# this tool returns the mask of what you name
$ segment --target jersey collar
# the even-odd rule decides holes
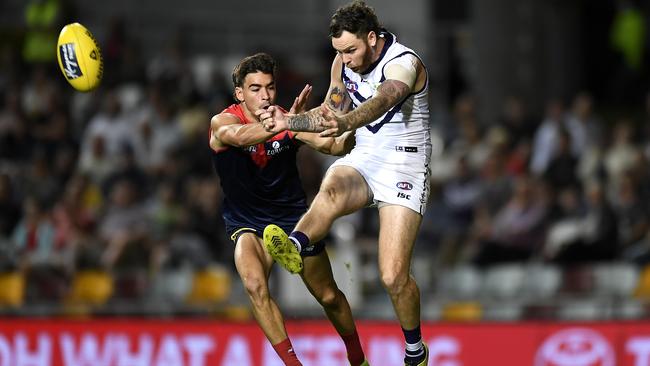
[[[393,34],[382,28],[379,32],[378,36],[384,38],[385,42],[382,49],[381,53],[378,59],[374,62],[365,70],[360,74],[365,76],[373,71],[385,56],[389,48],[395,41],[395,37]]]

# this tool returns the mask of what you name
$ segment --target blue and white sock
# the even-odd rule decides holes
[[[425,353],[421,336],[421,329],[419,325],[415,329],[411,330],[407,330],[402,328],[405,338],[405,362],[416,363],[421,361],[425,358]]]
[[[304,248],[309,246],[309,238],[303,233],[299,231],[294,231],[289,235],[289,239],[293,242],[299,253],[300,252],[301,252],[303,247]]]

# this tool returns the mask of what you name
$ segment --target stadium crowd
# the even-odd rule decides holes
[[[89,299],[101,304],[124,300],[138,305],[157,295],[156,283],[165,283],[182,303],[195,282],[161,280],[166,272],[183,269],[193,274],[217,266],[224,272],[232,271],[232,246],[224,232],[220,211],[221,190],[212,169],[207,136],[210,117],[231,103],[229,74],[219,69],[206,79],[183,55],[180,41],[145,60],[127,38],[118,22],[102,42],[105,61],[105,78],[99,90],[86,94],[73,92],[52,62],[25,62],[16,49],[4,47],[0,60],[0,274],[2,312],[16,313],[48,303],[46,312],[60,313],[63,305],[73,300],[79,273],[107,274],[111,284],[105,296]],[[432,279],[440,271],[466,265],[484,268],[504,263],[540,263],[566,268],[587,263],[622,262],[641,272],[650,262],[650,94],[640,115],[616,111],[601,115],[599,105],[588,92],[580,92],[567,99],[550,97],[542,114],[534,112],[518,94],[506,97],[499,121],[483,121],[477,108],[481,101],[469,93],[459,96],[448,110],[432,120],[434,149],[429,206],[423,222],[417,250],[430,258]],[[314,152],[302,151],[301,170],[309,198],[314,196],[329,160]],[[357,228],[358,239],[375,235],[377,221],[368,211]],[[17,283],[18,292],[12,295],[10,283]],[[147,313],[137,305],[130,312]]]

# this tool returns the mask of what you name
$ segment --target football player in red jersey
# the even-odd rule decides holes
[[[273,223],[290,230],[307,210],[306,200],[296,166],[296,152],[303,143],[321,152],[340,156],[349,151],[354,143],[354,135],[346,134],[336,138],[321,137],[313,133],[295,133],[287,131],[276,133],[267,132],[253,112],[274,104],[276,93],[275,77],[276,65],[271,56],[261,53],[243,59],[233,72],[234,95],[238,102],[212,118],[210,130],[210,144],[215,168],[220,177],[224,195],[223,215],[228,233],[235,244],[235,265],[251,301],[254,317],[285,365],[300,365],[287,334],[281,312],[269,292],[268,280],[274,260],[265,248],[261,236],[266,225]],[[343,339],[351,366],[367,365],[359,340],[348,301],[335,283],[328,257],[322,242],[317,242],[303,252],[300,271],[303,281],[311,293],[322,306],[327,316]],[[303,112],[311,87],[307,85],[292,106],[291,112]]]

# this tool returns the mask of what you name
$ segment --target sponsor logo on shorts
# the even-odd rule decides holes
[[[62,61],[64,73],[67,79],[75,79],[81,77],[83,74],[79,66],[76,54],[73,43],[65,43],[67,44],[62,44],[59,48],[60,57]]]
[[[411,195],[408,195],[402,192],[398,192],[397,195],[398,198],[401,198],[409,200],[411,199]]]
[[[413,146],[395,146],[396,151],[401,152],[418,152],[418,148]]]
[[[356,82],[352,81],[345,81],[345,85],[346,89],[349,93],[354,93],[358,90],[358,86]]]
[[[413,186],[411,183],[407,182],[398,182],[396,185],[397,188],[403,190],[412,190]]]
[[[567,366],[571,365],[598,366],[615,366],[615,355],[612,347],[608,340],[599,333],[593,330],[584,328],[571,328],[557,332],[546,339],[539,349],[536,355],[534,366]]]

